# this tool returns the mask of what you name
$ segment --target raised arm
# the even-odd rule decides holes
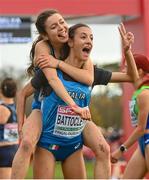
[[[134,37],[132,33],[128,32],[127,33],[123,24],[121,24],[119,28],[119,30],[121,37],[123,50],[124,54],[127,64],[127,71],[126,73],[118,72],[114,72],[112,73],[111,82],[133,82],[137,83],[137,82],[139,78],[138,72],[136,66],[133,56],[132,52],[131,51],[131,44],[133,43],[134,39]]]

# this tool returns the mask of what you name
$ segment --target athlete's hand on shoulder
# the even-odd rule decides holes
[[[48,68],[57,68],[58,64],[59,64],[59,60],[58,60],[51,55],[46,56],[48,55],[41,55],[35,60],[37,61],[35,61],[37,66],[41,69]]]
[[[87,107],[83,107],[83,108],[76,105],[72,106],[71,107],[75,113],[77,113],[82,119],[87,120],[91,120],[91,114],[89,109],[87,105]]]

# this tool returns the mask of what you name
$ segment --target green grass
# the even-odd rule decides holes
[[[93,179],[93,165],[94,163],[90,161],[88,161],[85,163],[86,165],[87,178],[92,179]],[[55,177],[57,179],[63,179],[63,176],[60,163],[59,162],[56,164],[56,168]],[[32,179],[33,176],[32,167],[30,167],[28,173],[27,177],[25,178],[28,179]]]

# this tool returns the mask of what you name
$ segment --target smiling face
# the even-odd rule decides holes
[[[56,13],[52,15],[53,16],[48,17],[45,23],[45,29],[46,33],[45,37],[49,40],[50,40],[50,41],[53,46],[53,44],[56,45],[54,44],[64,43],[68,41],[68,26],[64,19],[63,18],[59,13]]]
[[[85,26],[81,26],[83,27],[80,27],[75,30],[74,37],[69,39],[69,43],[72,51],[73,51],[73,54],[75,54],[75,57],[83,61],[87,61],[90,55],[92,49],[93,43],[93,36],[92,32],[90,28]]]

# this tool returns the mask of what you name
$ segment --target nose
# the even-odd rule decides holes
[[[64,28],[62,24],[59,23],[58,26],[60,31],[61,30]]]
[[[92,46],[93,42],[91,38],[89,36],[87,39],[86,37],[86,42],[87,44]]]

